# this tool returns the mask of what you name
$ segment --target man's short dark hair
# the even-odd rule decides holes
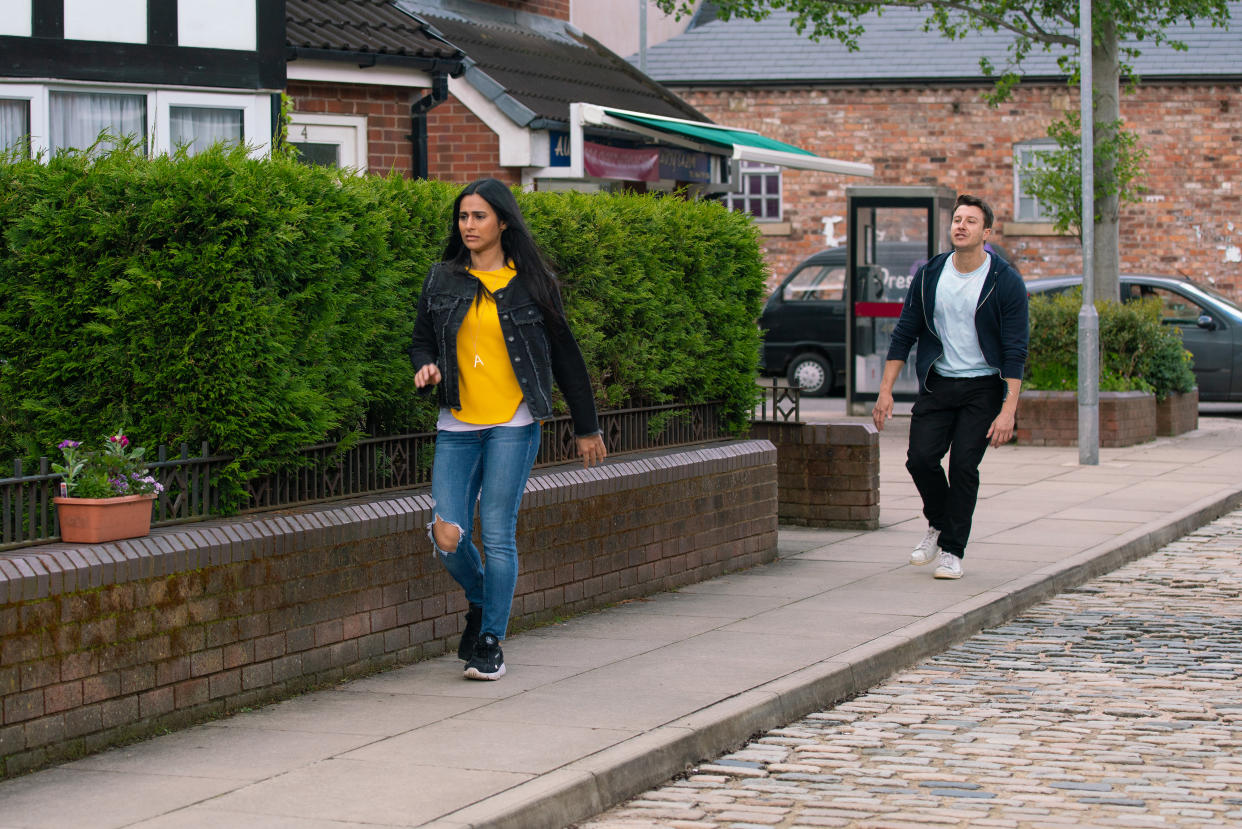
[[[984,218],[984,227],[989,228],[993,227],[994,215],[992,208],[982,199],[978,197],[966,194],[958,195],[954,210],[963,205],[975,207],[982,211]]]

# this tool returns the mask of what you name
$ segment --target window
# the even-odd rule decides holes
[[[1199,317],[1209,313],[1206,309],[1180,293],[1162,287],[1154,286],[1130,284],[1127,291],[1123,289],[1123,300],[1140,300],[1154,298],[1159,300],[1161,321],[1165,324],[1194,327]]]
[[[241,144],[244,138],[244,111],[240,109],[227,109],[181,106],[171,106],[169,110],[170,128],[170,141],[173,148],[185,147],[190,156],[202,152],[218,142]]]
[[[1014,187],[1015,201],[1014,214],[1016,221],[1037,222],[1046,222],[1053,221],[1053,216],[1037,199],[1026,192],[1026,187],[1032,172],[1042,166],[1041,156],[1056,149],[1056,144],[1050,139],[1018,143],[1014,148]]]
[[[726,194],[726,204],[730,209],[748,213],[758,221],[780,221],[782,216],[781,193],[781,172],[779,167],[763,165],[752,162],[743,162],[741,167],[742,187],[741,192]]]
[[[30,132],[29,120],[29,102],[25,100],[0,99],[0,154],[6,153],[21,145]]]
[[[844,300],[845,268],[839,265],[813,265],[802,269],[784,286],[783,299],[788,302],[836,300]]]
[[[30,135],[30,150],[36,156],[70,148],[85,149],[95,145],[102,131],[110,138],[98,145],[100,150],[110,149],[119,137],[136,136],[142,149],[151,154],[174,153],[181,145],[193,155],[219,141],[245,145],[254,158],[267,154],[272,128],[272,100],[269,94],[249,91],[205,92],[153,88],[117,87],[65,83],[47,84],[19,84],[0,81],[0,150],[12,141],[12,135]]]
[[[99,150],[105,150],[115,146],[117,138],[137,136],[145,151],[147,134],[147,96],[142,94],[128,94],[51,91],[49,101],[50,123],[50,148],[53,152],[68,148],[89,148],[99,140],[101,133],[106,133],[111,137],[99,142]]]
[[[291,113],[287,140],[299,153],[299,158],[303,163],[353,169],[358,172],[365,172],[367,168],[366,116],[330,115]]]

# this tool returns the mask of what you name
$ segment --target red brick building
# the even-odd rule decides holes
[[[875,166],[874,184],[939,184],[986,197],[997,210],[999,239],[1027,277],[1079,271],[1081,267],[1078,238],[1055,234],[1036,206],[1016,195],[1022,155],[1045,145],[1047,125],[1078,104],[1077,90],[1067,87],[1051,56],[1034,55],[1011,100],[994,110],[981,100],[990,85],[977,68],[981,53],[1003,66],[1006,40],[1000,35],[953,42],[921,30],[921,14],[894,9],[867,21],[861,51],[851,54],[836,44],[811,42],[790,28],[788,14],[775,14],[767,21],[713,21],[649,50],[647,71],[717,123],[752,128],[823,155],[865,160]],[[1242,58],[1242,32],[1197,28],[1176,33],[1190,47],[1187,52],[1148,49],[1136,63],[1142,84],[1122,96],[1122,115],[1148,153],[1143,201],[1123,207],[1121,231],[1122,271],[1182,274],[1210,281],[1229,295],[1242,300]],[[768,204],[759,223],[774,274],[782,274],[803,257],[844,239],[845,188],[858,181],[818,172],[779,172],[779,208]]]

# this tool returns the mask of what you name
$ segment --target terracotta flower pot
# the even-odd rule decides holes
[[[129,538],[143,537],[149,534],[152,510],[151,503],[155,498],[155,494],[144,494],[99,498],[54,497],[57,509],[61,539],[70,543],[97,543]]]

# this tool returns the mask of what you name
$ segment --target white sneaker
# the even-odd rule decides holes
[[[941,550],[937,559],[937,566],[934,572],[934,578],[941,579],[957,579],[961,578],[963,574],[962,559],[954,554]]]
[[[930,526],[925,536],[912,552],[909,561],[911,565],[920,566],[927,564],[934,560],[939,552],[938,541],[940,531]]]

